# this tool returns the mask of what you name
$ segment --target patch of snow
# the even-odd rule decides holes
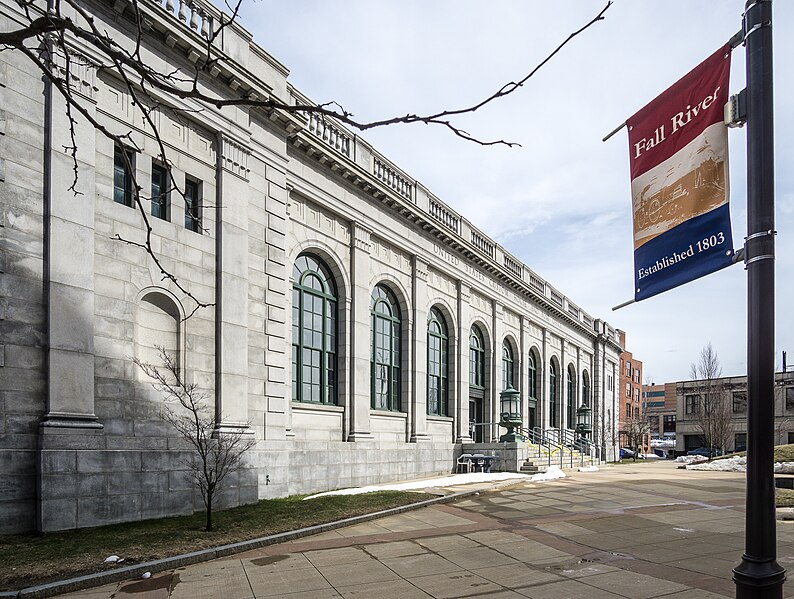
[[[746,457],[735,456],[733,457],[701,463],[687,465],[687,470],[721,471],[726,472],[746,472]]]
[[[142,576],[143,579],[147,579],[151,577],[151,572],[147,571],[143,573]]]
[[[645,459],[653,460],[657,459],[661,459],[661,457],[653,453],[647,453],[645,454],[639,454],[638,457]]]
[[[557,466],[550,466],[545,472],[533,475],[530,477],[530,481],[535,482],[560,479],[566,477],[565,473]]]
[[[110,555],[104,559],[104,563],[115,563],[121,561],[120,557],[116,555]]]
[[[694,529],[673,527],[673,530],[681,532],[695,532]]]
[[[379,485],[371,485],[363,487],[342,489],[320,493],[305,497],[304,500],[331,495],[349,495],[388,490],[396,490],[400,491],[424,489],[425,488],[444,487],[462,485],[473,483],[518,479],[534,480],[535,475],[531,477],[525,474],[508,472],[496,472],[494,473],[473,473],[457,474],[438,478]]]
[[[600,470],[597,466],[591,466],[586,466],[578,468],[579,473],[580,472],[596,472]]]
[[[774,468],[774,472],[780,474],[794,474],[794,462],[783,462],[781,463],[775,463]]]
[[[679,463],[690,464],[708,461],[706,457],[697,455],[685,455],[683,456],[679,456],[674,460]]]

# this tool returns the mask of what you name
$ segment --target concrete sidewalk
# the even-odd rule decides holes
[[[630,598],[709,599],[735,596],[730,570],[739,563],[744,543],[744,475],[676,470],[672,463],[651,463],[617,466],[594,473],[576,473],[563,480],[541,483],[522,483],[450,504],[430,507],[152,576],[149,580],[128,581],[63,596],[72,598],[245,599],[265,597],[304,599],[388,597],[392,599],[476,597],[486,599],[530,598],[539,599],[591,599]],[[794,523],[778,522],[778,562],[790,569],[794,563]],[[784,597],[794,597],[794,585],[785,585]]]

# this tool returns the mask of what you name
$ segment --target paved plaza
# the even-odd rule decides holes
[[[594,473],[573,473],[566,479],[541,483],[520,483],[448,504],[429,507],[221,559],[153,575],[150,579],[124,582],[61,596],[73,599],[151,599],[243,599],[273,597],[292,599],[369,598],[412,599],[475,597],[485,599],[610,599],[628,598],[711,599],[735,596],[730,570],[739,563],[744,543],[744,476],[739,474],[677,470],[672,462],[614,466]],[[778,522],[778,561],[789,570],[794,566],[794,523]],[[794,597],[794,584],[785,585],[784,597]]]

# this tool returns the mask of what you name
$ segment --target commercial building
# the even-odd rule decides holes
[[[187,382],[197,385],[222,419],[216,434],[242,430],[256,441],[242,470],[222,493],[220,505],[449,472],[462,445],[499,438],[500,392],[509,384],[521,392],[524,427],[574,428],[576,408],[584,402],[593,409],[593,440],[613,456],[618,409],[618,341],[613,327],[585,311],[358,136],[329,119],[285,109],[237,105],[210,107],[151,88],[147,105],[81,40],[69,36],[69,58],[53,55],[86,113],[130,142],[116,144],[78,115],[71,131],[64,100],[21,53],[0,52],[0,223],[2,231],[0,380],[2,384],[0,455],[4,480],[0,497],[0,532],[59,530],[189,512],[202,505],[183,467],[189,451],[160,416],[164,400],[131,358],[157,363],[157,346],[174,355]],[[198,87],[220,99],[273,98],[287,106],[312,102],[288,83],[288,69],[254,42],[250,34],[207,2],[141,2],[90,0],[84,4],[96,28],[127,48],[140,30],[142,63],[189,79],[198,71]],[[24,20],[15,2],[0,0],[0,28],[10,30]],[[147,231],[141,212],[147,215],[156,262],[138,247]],[[132,190],[142,188],[140,211]],[[200,63],[208,50],[217,60]],[[149,117],[162,138],[154,138]]]
[[[649,431],[652,439],[675,439],[676,429],[676,408],[677,404],[676,383],[657,384],[642,385],[642,397],[643,409],[645,416],[649,422]]]
[[[735,377],[723,377],[709,381],[683,381],[675,383],[677,404],[676,423],[676,452],[681,453],[704,446],[699,415],[701,411],[712,406],[712,411],[719,411],[712,402],[718,401],[725,410],[726,416],[729,420],[730,432],[726,451],[741,451],[746,449],[747,437],[747,376],[737,376]],[[774,397],[775,409],[774,444],[794,443],[794,372],[777,372],[775,376]]]

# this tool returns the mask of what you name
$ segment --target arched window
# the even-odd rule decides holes
[[[506,338],[503,343],[502,352],[502,389],[507,389],[508,386],[516,388],[514,377],[514,368],[513,351],[510,343]]]
[[[399,308],[395,296],[385,286],[377,285],[371,295],[372,330],[371,335],[372,346],[371,361],[371,404],[373,409],[400,411],[400,362],[401,358],[400,345],[400,328],[401,324]]]
[[[557,367],[553,359],[550,363],[549,376],[549,425],[552,427],[558,427],[558,403],[559,399],[558,394],[558,376]]]
[[[310,254],[303,254],[295,261],[292,274],[292,401],[336,404],[337,354],[336,342],[337,310],[335,285],[329,270],[318,258]]]
[[[590,405],[590,385],[589,376],[587,372],[583,372],[582,393],[582,403],[589,407]]]
[[[538,380],[535,353],[530,351],[528,358],[528,387],[527,392],[529,397],[538,400]]]
[[[568,398],[567,421],[567,427],[571,429],[575,428],[576,396],[576,373],[573,365],[569,365],[568,370],[567,393]]]
[[[427,359],[428,386],[427,409],[429,415],[448,415],[448,387],[447,383],[448,369],[448,341],[447,328],[444,318],[436,308],[432,308],[428,316]]]
[[[469,367],[470,381],[470,386],[481,388],[485,388],[485,350],[483,336],[479,328],[476,325],[471,327],[470,338],[470,363]]]

